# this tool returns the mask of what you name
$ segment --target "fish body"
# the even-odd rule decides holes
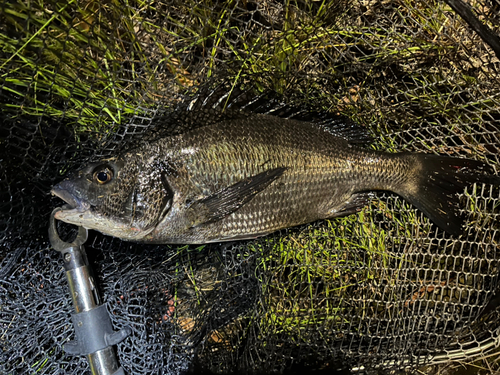
[[[286,228],[322,219],[337,217],[355,212],[366,204],[369,192],[384,190],[395,192],[423,211],[443,230],[456,235],[461,234],[462,220],[458,213],[456,194],[469,184],[475,182],[500,184],[500,178],[491,174],[488,165],[473,160],[414,153],[385,153],[361,148],[349,139],[338,135],[326,126],[264,114],[244,113],[233,118],[195,127],[182,133],[147,142],[119,157],[89,165],[74,176],[56,185],[51,191],[70,205],[56,214],[56,218],[126,240],[152,243],[193,244],[253,238]]]

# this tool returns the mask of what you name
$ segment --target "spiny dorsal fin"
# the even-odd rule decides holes
[[[201,88],[195,96],[187,100],[182,101],[174,110],[170,110],[158,115],[155,120],[151,134],[154,138],[181,134],[187,131],[225,121],[246,118],[252,114],[262,114],[285,119],[292,119],[316,124],[329,133],[345,139],[351,143],[368,143],[373,141],[367,129],[356,124],[346,117],[327,112],[319,112],[305,106],[290,105],[283,102],[283,98],[275,91],[267,90],[257,95],[258,90],[252,86],[248,88],[234,87],[229,83],[224,83],[215,87],[207,85]]]

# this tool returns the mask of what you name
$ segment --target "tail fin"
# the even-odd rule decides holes
[[[457,236],[463,233],[463,219],[459,213],[459,199],[457,194],[463,191],[465,187],[474,183],[482,183],[500,185],[500,177],[493,174],[493,169],[485,163],[474,160],[423,154],[411,154],[416,160],[420,174],[414,180],[415,182],[408,191],[402,194],[406,198],[419,209],[425,213],[438,227],[450,234]]]

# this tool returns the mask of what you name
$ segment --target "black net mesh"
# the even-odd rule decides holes
[[[65,354],[63,344],[74,337],[71,300],[60,255],[49,247],[47,232],[49,213],[62,202],[49,195],[50,187],[94,157],[110,156],[143,135],[159,117],[184,102],[200,88],[220,78],[234,86],[253,86],[256,93],[268,89],[278,92],[285,102],[345,115],[371,131],[376,148],[390,151],[407,150],[466,157],[486,161],[498,171],[500,160],[500,61],[488,43],[444,1],[205,1],[5,1],[0,3],[0,316],[1,374],[82,374],[90,371],[85,358]],[[133,333],[116,347],[120,363],[127,374],[181,374],[189,371],[260,373],[340,369],[371,372],[409,368],[454,360],[467,361],[490,352],[499,345],[500,317],[498,302],[500,255],[500,188],[478,184],[464,190],[460,202],[469,227],[461,238],[448,237],[415,208],[395,194],[379,193],[359,214],[285,230],[257,240],[201,246],[139,245],[93,233],[85,246],[104,302],[110,312],[114,328],[130,327]],[[500,27],[500,5],[495,0],[469,1],[474,17],[498,39]],[[500,368],[492,355],[479,365],[492,373]],[[435,373],[441,368],[428,366],[420,372]]]

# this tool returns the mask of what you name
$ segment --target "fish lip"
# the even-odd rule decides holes
[[[51,190],[51,194],[58,197],[67,203],[61,207],[63,211],[69,211],[82,212],[88,209],[89,205],[84,203],[81,199],[79,199],[72,194],[66,189],[56,184]]]

